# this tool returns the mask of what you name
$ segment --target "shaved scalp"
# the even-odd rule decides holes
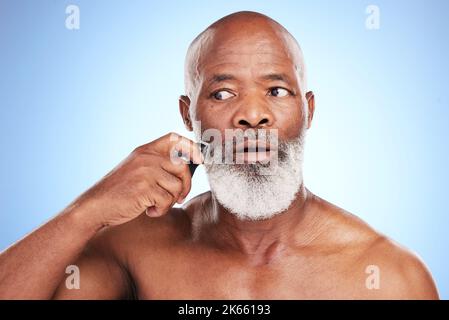
[[[279,23],[267,16],[256,12],[248,11],[240,11],[226,16],[218,20],[209,26],[194,39],[190,45],[187,52],[185,62],[185,75],[184,79],[185,85],[185,93],[189,98],[194,100],[198,89],[199,78],[201,73],[201,62],[219,43],[224,37],[228,41],[246,39],[257,33],[265,33],[276,39],[280,44],[283,51],[292,61],[298,74],[300,84],[301,94],[304,95],[306,91],[306,73],[302,50],[294,37]]]

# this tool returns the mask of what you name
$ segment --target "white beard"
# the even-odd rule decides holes
[[[259,174],[262,172],[266,173],[267,167],[263,167],[263,164],[258,163],[248,164],[205,164],[205,166],[211,190],[218,203],[242,220],[259,220],[268,219],[288,209],[294,200],[303,182],[303,177],[302,170],[305,129],[298,138],[285,142],[279,142],[279,154],[278,163],[270,165],[269,170],[275,174]]]

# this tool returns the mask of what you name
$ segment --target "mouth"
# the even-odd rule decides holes
[[[248,140],[244,142],[236,145],[235,150],[236,153],[244,153],[263,152],[269,152],[270,150],[270,146],[264,142],[260,141],[254,141]]]
[[[235,148],[236,163],[253,163],[258,162],[269,161],[272,156],[270,145],[264,142],[255,140],[248,140],[244,142],[236,145]]]

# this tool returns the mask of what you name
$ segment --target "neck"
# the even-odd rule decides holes
[[[238,252],[257,261],[264,260],[264,261],[273,259],[286,249],[293,244],[300,245],[305,245],[312,237],[313,231],[311,227],[313,224],[313,218],[309,217],[310,210],[310,206],[313,196],[302,184],[295,199],[289,209],[267,220],[253,221],[240,219],[219,204],[215,198],[211,195],[211,200],[215,205],[210,206],[210,210],[215,210],[216,221],[207,227],[207,232],[202,233],[207,240],[219,248]]]

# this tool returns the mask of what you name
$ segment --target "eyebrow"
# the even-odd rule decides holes
[[[265,80],[278,81],[282,81],[288,84],[291,84],[290,78],[284,73],[271,73],[261,77],[261,79]]]
[[[291,84],[290,78],[284,73],[269,73],[271,74],[264,75],[259,78],[266,81],[280,81],[284,82],[288,84]],[[237,80],[237,78],[231,74],[214,74],[210,79],[208,82],[209,86],[215,83],[219,83],[224,82],[230,80]]]
[[[211,84],[223,82],[229,80],[236,80],[236,79],[233,75],[229,74],[214,74],[210,79],[208,82],[211,86]]]

